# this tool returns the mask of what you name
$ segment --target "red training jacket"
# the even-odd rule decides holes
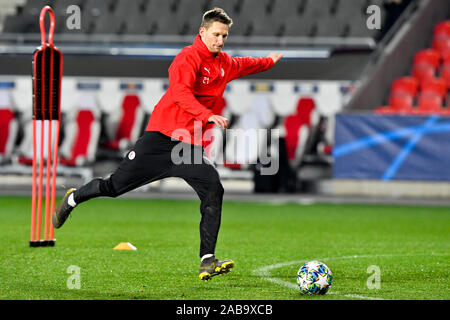
[[[218,54],[211,53],[198,35],[191,46],[186,47],[177,55],[169,68],[169,88],[154,108],[145,131],[158,131],[172,138],[192,144],[203,145],[202,137],[205,130],[213,126],[212,122],[207,124],[209,117],[213,115],[212,110],[217,102],[219,104],[228,82],[246,75],[266,71],[275,64],[271,58],[263,57],[259,58],[247,57],[231,57],[222,51]]]

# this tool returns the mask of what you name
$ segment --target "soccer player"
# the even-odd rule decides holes
[[[184,179],[196,192],[201,202],[200,241],[200,252],[201,264],[199,274],[200,280],[208,280],[214,276],[229,272],[234,266],[233,260],[217,260],[214,255],[221,220],[222,202],[224,191],[217,170],[204,154],[202,134],[211,126],[216,125],[220,128],[227,129],[229,119],[212,113],[215,104],[219,103],[228,82],[246,75],[261,72],[269,69],[282,58],[282,54],[272,53],[265,57],[256,58],[250,57],[231,57],[222,51],[229,34],[232,20],[223,9],[215,8],[204,13],[199,32],[192,45],[186,47],[176,56],[169,69],[169,87],[155,107],[145,131],[114,172],[107,179],[95,178],[78,189],[70,188],[51,216],[54,228],[60,228],[76,206],[90,199],[102,196],[116,197],[145,184],[169,177],[178,177]],[[174,155],[180,155],[184,160],[178,161]],[[200,161],[196,157],[200,152]]]

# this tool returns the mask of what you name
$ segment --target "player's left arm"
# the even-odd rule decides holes
[[[280,61],[283,55],[278,53],[271,53],[266,57],[255,58],[253,57],[235,57],[231,58],[231,65],[229,77],[229,81],[251,74],[259,73],[260,72],[265,71],[271,68]]]

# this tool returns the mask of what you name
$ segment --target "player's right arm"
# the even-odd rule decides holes
[[[230,71],[228,81],[243,77],[250,74],[253,74],[265,71],[271,68],[281,59],[283,55],[275,53],[271,53],[266,57],[261,57],[257,58],[253,57],[235,57],[231,58],[230,67]]]

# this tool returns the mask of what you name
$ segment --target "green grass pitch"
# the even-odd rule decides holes
[[[221,227],[216,252],[217,258],[233,258],[237,265],[231,273],[203,282],[197,278],[199,263],[199,201],[108,199],[96,199],[80,205],[61,229],[55,230],[56,247],[30,248],[28,244],[30,229],[30,199],[26,197],[0,197],[0,299],[150,299],[155,300],[202,299],[238,300],[247,299],[265,300],[374,299],[450,299],[450,208],[376,205],[314,204],[309,205],[230,202],[224,201]],[[302,262],[318,259],[330,266],[334,277],[330,291],[325,296],[303,296],[296,287],[296,273]],[[71,265],[80,269],[80,289],[69,289]],[[120,242],[131,242],[138,251],[115,251],[111,249]],[[379,289],[373,287],[376,275],[379,275]],[[379,268],[379,274],[374,274],[371,268]]]

